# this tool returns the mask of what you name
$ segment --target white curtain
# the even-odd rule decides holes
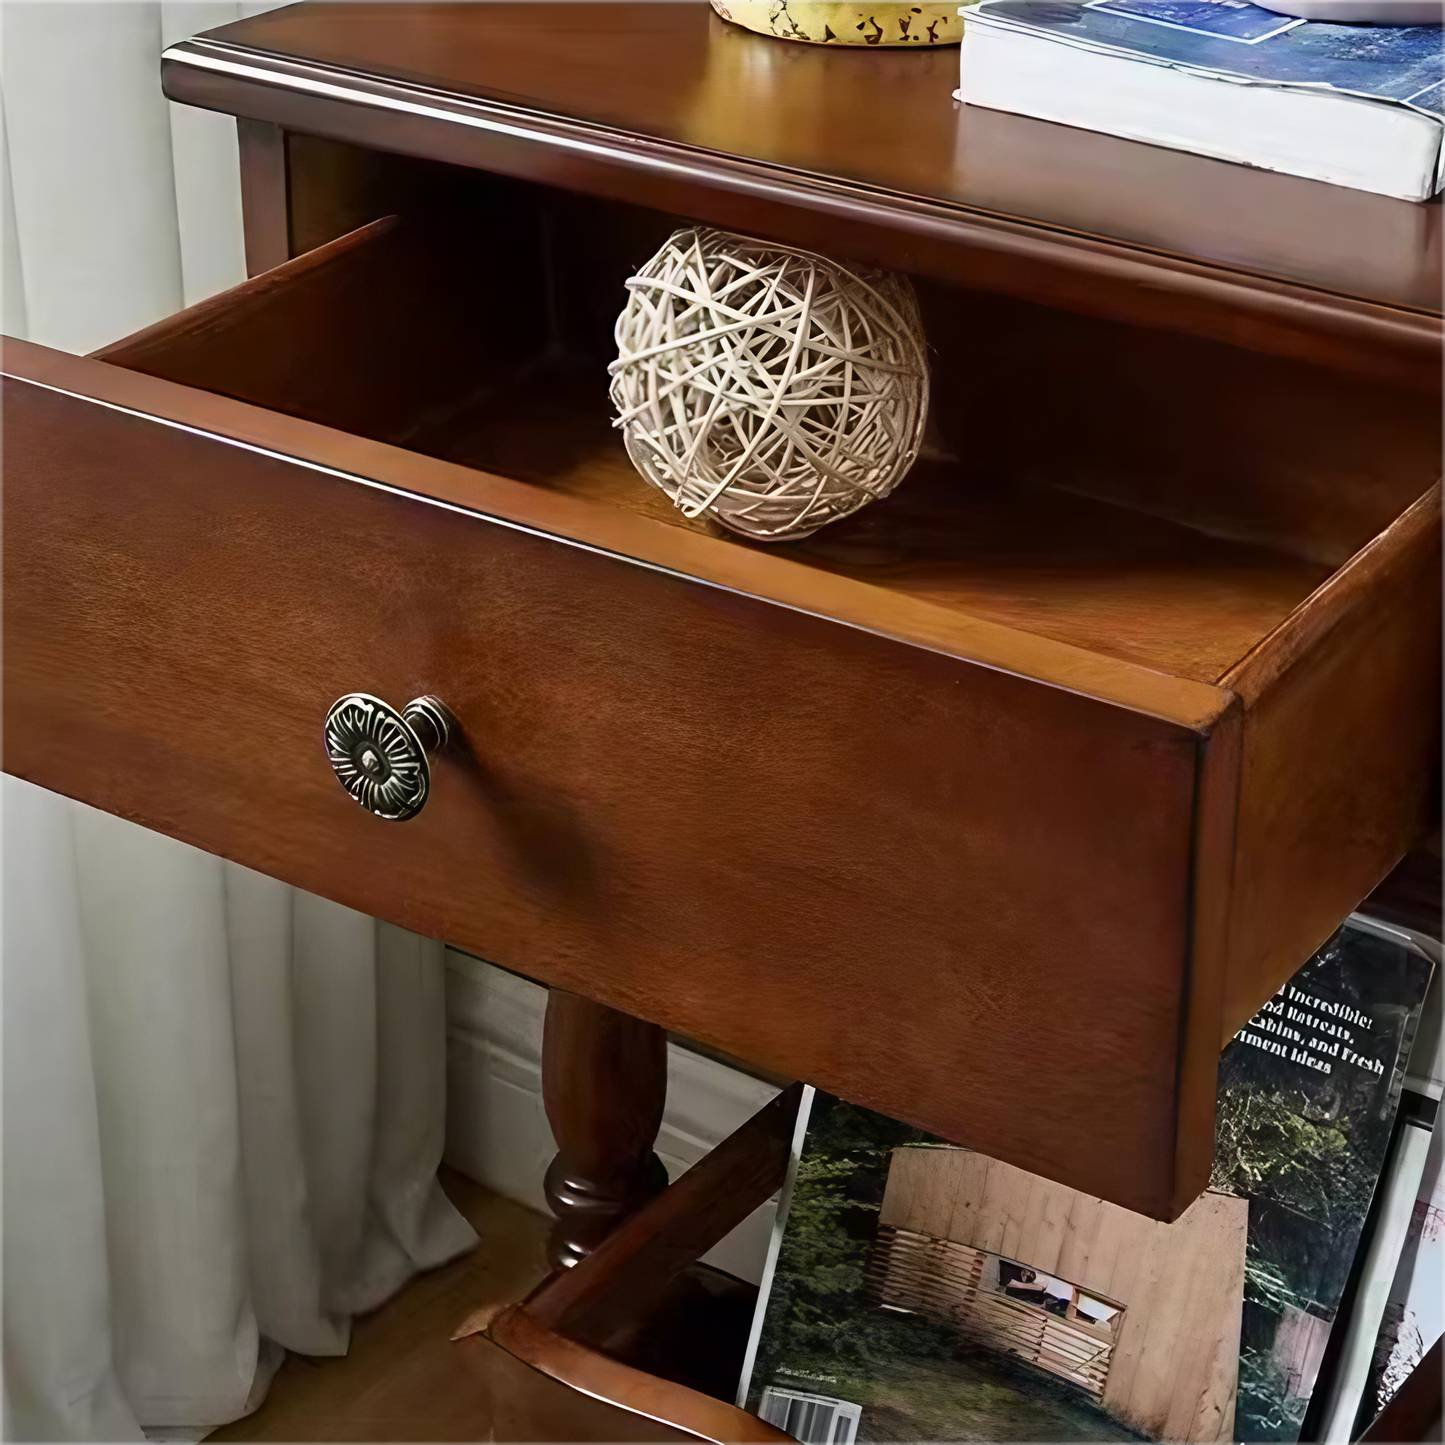
[[[230,0],[70,3],[60,0],[8,0],[0,9],[0,78],[5,136],[5,330],[44,344],[77,352],[90,351],[244,279],[235,125],[230,117],[166,103],[159,89],[159,55],[164,46],[190,34],[275,7],[269,3],[239,5]]]
[[[444,1138],[444,949],[424,940],[6,776],[4,783],[3,1095],[5,1436],[13,1440],[191,1439],[258,1404],[283,1347],[314,1355],[345,1351],[351,1315],[377,1305],[417,1270],[441,1263],[476,1242],[435,1181]],[[167,105],[157,86],[162,44],[266,7],[230,3],[7,3],[0,14],[5,330],[64,350],[88,351],[243,278],[234,125],[227,118]]]

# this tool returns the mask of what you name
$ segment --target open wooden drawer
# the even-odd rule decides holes
[[[604,368],[623,279],[675,222],[639,208],[476,174],[445,209],[369,225],[85,360],[15,342],[6,361],[6,770],[1133,1209],[1173,1218],[1208,1180],[1218,1048],[1393,866],[1424,824],[1436,747],[1438,510],[1436,401],[1223,345],[920,282],[936,392],[931,452],[893,497],[801,544],[765,549],[684,520],[634,475],[609,424]],[[336,784],[320,742],[327,707],[348,692],[443,698],[461,724],[423,814],[401,826],[371,818]]]

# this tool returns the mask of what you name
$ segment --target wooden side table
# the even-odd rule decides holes
[[[516,969],[550,986],[545,1089],[560,1152],[549,1178],[562,1274],[543,1301],[490,1327],[521,1358],[568,1357],[572,1383],[668,1421],[647,1374],[617,1384],[619,1324],[777,1185],[788,1097],[666,1194],[650,1148],[662,1105],[664,1028],[1161,1219],[1176,1217],[1208,1182],[1218,1049],[1397,863],[1433,817],[1439,686],[1440,211],[955,104],[954,52],[839,52],[792,46],[731,28],[702,4],[326,4],[276,10],[171,48],[162,62],[167,94],[239,117],[250,282],[82,359],[15,342],[6,349],[6,770]],[[801,543],[766,549],[682,518],[632,473],[609,422],[604,371],[623,280],[681,219],[705,222],[912,273],[934,352],[934,444],[895,496]],[[423,811],[403,824],[368,815],[337,785],[321,742],[328,709],[347,695],[442,701],[454,720]],[[695,1433],[769,1429],[702,1412]]]

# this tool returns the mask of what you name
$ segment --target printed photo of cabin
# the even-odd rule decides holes
[[[1162,1224],[977,1153],[949,1147],[910,1145],[894,1149],[868,1269],[869,1289],[879,1310],[917,1314],[949,1324],[974,1347],[1006,1356],[1076,1387],[1116,1420],[1156,1440],[1222,1442],[1233,1440],[1249,1202],[1234,1195],[1206,1192],[1173,1224]]]

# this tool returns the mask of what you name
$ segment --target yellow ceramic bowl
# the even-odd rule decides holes
[[[809,43],[905,47],[956,44],[961,40],[963,24],[957,12],[957,0],[950,4],[889,2],[870,6],[826,0],[711,0],[714,9],[726,20],[762,34]]]

